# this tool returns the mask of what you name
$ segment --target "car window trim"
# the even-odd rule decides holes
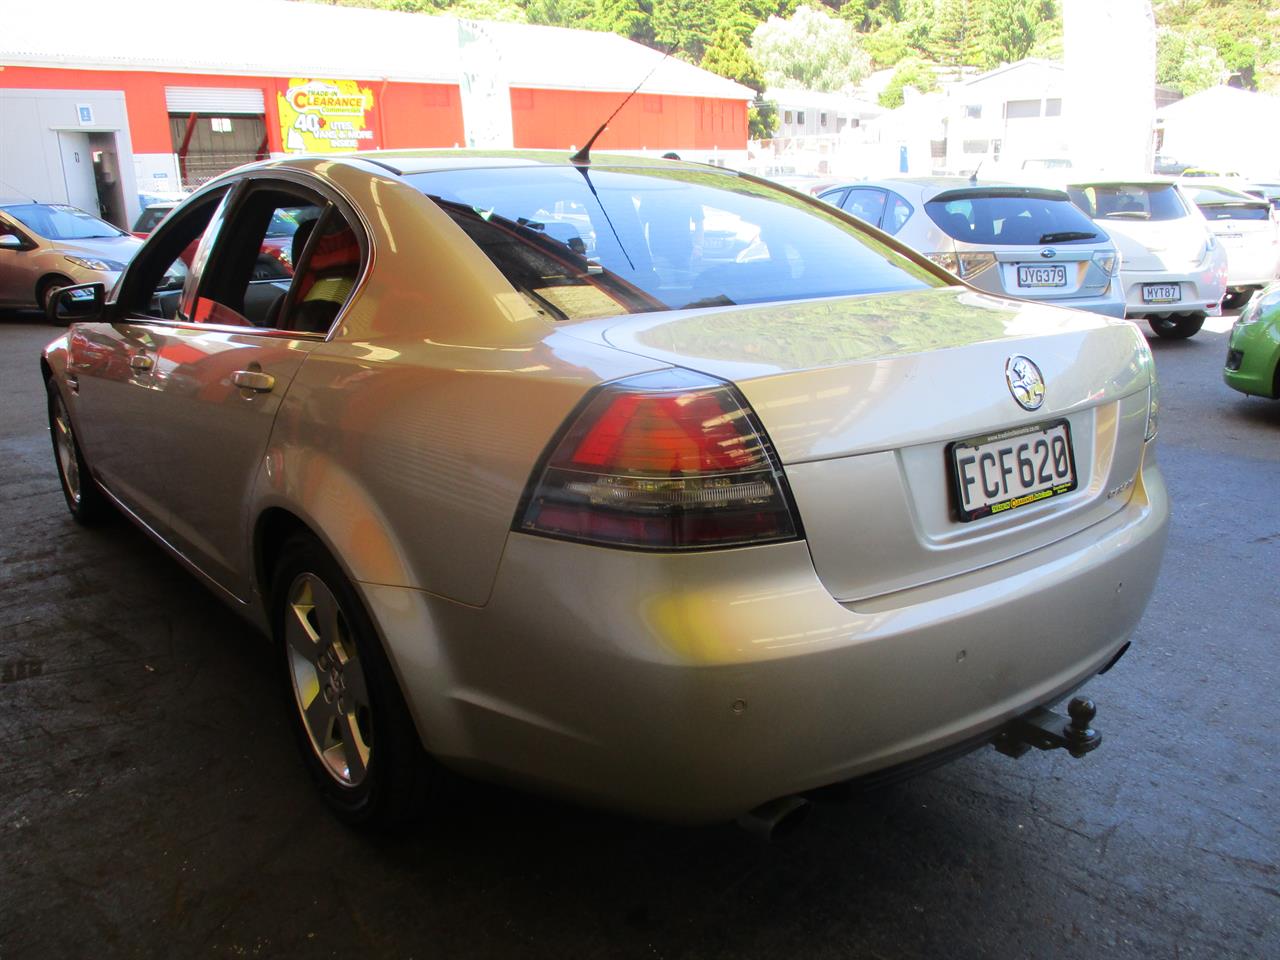
[[[115,314],[117,322],[206,331],[227,334],[266,336],[276,339],[328,342],[334,338],[350,305],[361,293],[371,274],[375,258],[369,223],[352,200],[336,186],[306,171],[275,168],[249,170],[238,175],[230,181],[222,180],[206,185],[200,192],[226,191],[220,202],[227,203],[234,193],[245,188],[246,184],[259,181],[278,181],[309,189],[333,204],[354,232],[361,251],[361,270],[344,305],[327,332],[292,331],[275,328],[204,323],[197,323],[185,318],[162,318],[120,310],[117,300],[107,304],[108,316]],[[202,278],[197,276],[194,281],[197,291]],[[164,223],[166,230],[179,220]]]

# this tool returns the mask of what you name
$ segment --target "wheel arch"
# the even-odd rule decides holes
[[[43,309],[42,297],[47,287],[57,281],[64,281],[58,286],[66,286],[73,285],[76,281],[64,274],[54,271],[50,271],[40,277],[36,283],[33,291],[36,304]]]

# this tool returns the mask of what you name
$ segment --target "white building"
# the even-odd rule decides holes
[[[946,166],[951,172],[968,173],[984,162],[988,170],[994,165],[1017,169],[1026,161],[1070,157],[1067,133],[1062,117],[1065,71],[1061,62],[1032,58],[996,68],[949,88],[946,124]]]

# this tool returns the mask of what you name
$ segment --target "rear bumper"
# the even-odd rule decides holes
[[[1280,327],[1273,323],[1257,323],[1242,327],[1238,323],[1233,329],[1230,337],[1227,360],[1223,370],[1223,379],[1228,386],[1243,393],[1273,399],[1280,399],[1277,390],[1277,371],[1280,366]]]
[[[1221,315],[1221,301],[1225,292],[1224,277],[1215,271],[1207,269],[1181,272],[1151,271],[1122,271],[1121,279],[1126,301],[1126,317],[1146,317],[1188,312],[1216,316]],[[1143,298],[1144,287],[1151,284],[1179,286],[1180,299],[1173,303],[1146,303]]]
[[[985,569],[856,604],[837,603],[818,580],[805,542],[686,555],[648,555],[512,534],[491,599],[483,608],[465,607],[414,590],[362,584],[428,749],[451,765],[473,774],[530,785],[603,805],[666,819],[704,821],[730,817],[773,798],[880,771],[959,745],[1038,705],[1055,701],[1105,666],[1124,643],[1145,609],[1163,554],[1168,512],[1163,480],[1150,455],[1127,505],[1106,520],[1054,544]]]
[[[1280,250],[1274,242],[1259,242],[1246,245],[1230,246],[1226,248],[1228,256],[1227,279],[1227,286],[1232,289],[1261,286],[1272,282],[1277,279],[1280,262]]]

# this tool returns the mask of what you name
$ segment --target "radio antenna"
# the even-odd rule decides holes
[[[591,148],[600,135],[607,129],[609,124],[627,104],[673,52],[674,47],[670,47],[666,52],[663,57],[622,101],[614,111],[589,139],[582,148],[571,156],[570,162],[580,165],[589,165],[591,161],[589,153]]]

